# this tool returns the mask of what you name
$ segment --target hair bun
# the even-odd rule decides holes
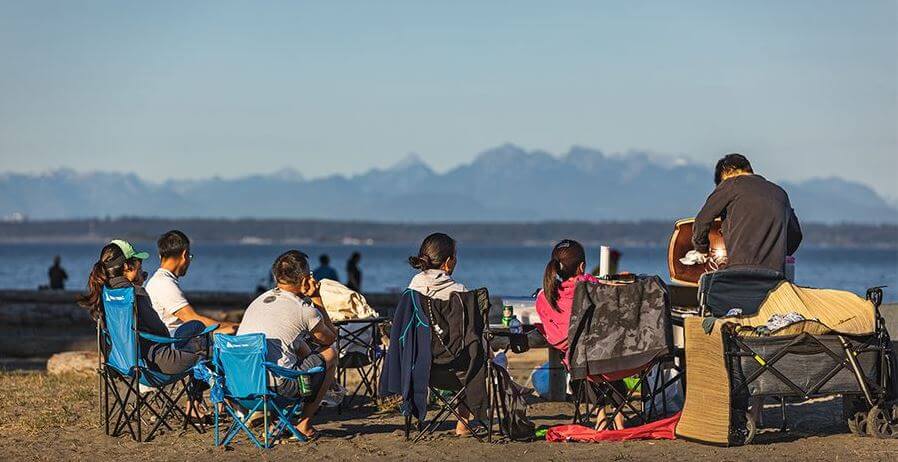
[[[420,256],[410,256],[408,259],[410,266],[421,271],[429,269],[433,267],[432,263],[430,262],[428,258]]]

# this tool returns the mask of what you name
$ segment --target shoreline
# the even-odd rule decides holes
[[[307,245],[352,248],[381,247],[401,247],[416,246],[421,243],[415,241],[391,241],[356,243],[348,243],[335,241],[286,239],[282,240],[265,240],[261,242],[250,242],[226,239],[222,240],[205,239],[197,245],[222,245],[238,247],[260,247],[285,245],[290,246]],[[95,237],[51,238],[38,237],[34,238],[10,238],[0,237],[0,245],[16,246],[21,245],[74,245],[81,244],[102,245],[114,238],[111,236],[93,236]],[[832,244],[811,243],[802,245],[801,249],[822,250],[855,250],[898,251],[898,244],[875,243],[869,244]],[[477,247],[515,248],[517,247],[536,248],[554,245],[557,241],[526,241],[504,242],[478,241],[464,243],[468,246]],[[610,243],[613,247],[622,248],[664,249],[668,247],[667,243],[657,242],[612,242],[597,240],[580,240],[586,247],[596,247]],[[134,239],[134,243],[149,243],[149,239]]]

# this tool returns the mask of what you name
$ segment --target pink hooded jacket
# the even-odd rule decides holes
[[[598,283],[598,279],[590,274],[583,274],[568,279],[562,282],[558,290],[557,311],[550,305],[542,290],[538,293],[536,304],[536,310],[544,327],[547,341],[556,349],[566,354],[568,349],[568,332],[575,289],[578,282],[583,281]]]

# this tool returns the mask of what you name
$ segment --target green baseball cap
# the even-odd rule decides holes
[[[144,260],[150,257],[147,252],[136,252],[133,247],[129,242],[122,240],[113,240],[109,243],[115,245],[119,247],[122,251],[126,260],[128,259],[135,258],[140,260]]]

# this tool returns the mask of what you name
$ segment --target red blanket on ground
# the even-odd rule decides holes
[[[546,434],[546,441],[553,442],[566,442],[570,441],[581,442],[622,441],[648,439],[675,439],[675,428],[680,416],[680,412],[670,417],[640,426],[618,430],[607,430],[599,431],[580,425],[561,425],[550,428]]]

